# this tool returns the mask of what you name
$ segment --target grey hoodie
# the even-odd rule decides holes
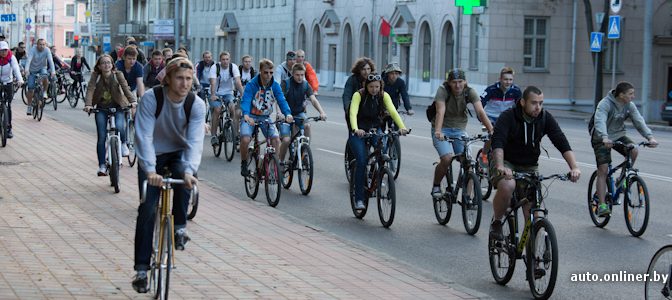
[[[628,117],[632,120],[633,124],[640,134],[647,139],[652,138],[652,133],[646,124],[643,118],[639,112],[636,106],[633,102],[626,103],[622,103],[615,98],[612,90],[598,103],[595,114],[593,139],[598,139],[602,140],[606,138],[614,141],[626,135],[626,130],[624,122]]]

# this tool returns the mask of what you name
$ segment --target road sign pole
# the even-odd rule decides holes
[[[601,94],[601,91],[598,91],[597,89],[598,83],[597,85],[598,79],[598,75],[599,77],[601,73],[598,69],[598,63],[600,52],[595,52],[594,75],[595,73],[595,86],[594,84],[595,95]],[[593,112],[594,110],[595,112],[597,103],[594,100],[593,103]]]
[[[616,40],[612,40],[612,66],[611,87],[609,88],[614,88],[615,86],[615,82],[616,64],[616,60],[617,54],[616,56],[617,49]]]

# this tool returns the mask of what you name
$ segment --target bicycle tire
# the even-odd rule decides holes
[[[161,203],[160,199],[157,203],[155,211],[155,218],[153,234],[152,245],[152,252],[150,260],[149,277],[149,288],[153,296],[152,298],[155,299],[159,296],[158,284],[159,264],[159,253],[160,255],[159,243],[161,236],[161,226],[163,223],[161,219]]]
[[[63,103],[67,98],[67,91],[68,87],[72,84],[68,84],[64,83],[60,85],[57,88],[56,98],[58,102],[59,103]],[[60,91],[63,90],[65,90],[65,92],[64,92],[61,97]],[[60,100],[58,100],[59,99],[60,97]]]
[[[173,232],[171,218],[167,217],[164,222],[164,226],[162,248],[160,254],[160,262],[158,278],[158,299],[163,300],[168,299],[169,291],[170,274],[172,267],[173,257],[173,246],[172,242],[173,237],[171,235]]]
[[[482,154],[483,149],[480,149],[477,154],[476,173],[478,175],[481,188],[482,200],[484,201],[488,199],[491,194],[493,188],[491,181],[490,183],[488,164],[480,159]]]
[[[354,216],[359,219],[363,219],[367,212],[368,208],[368,198],[366,190],[364,191],[365,195],[364,200],[363,199],[365,208],[363,209],[355,209],[355,202],[356,201],[355,194],[355,181],[356,161],[352,160],[349,167],[350,172],[349,187],[349,191],[351,206]]]
[[[192,220],[195,216],[198,210],[199,200],[200,194],[199,196],[198,190],[194,188],[194,189],[191,190],[191,194],[189,200],[187,219]]]
[[[442,180],[440,184],[440,189],[443,193],[441,197],[433,197],[433,204],[435,215],[437,222],[441,225],[446,225],[449,221],[451,217],[452,211],[452,207],[453,199],[452,192],[450,188],[448,188],[452,186],[448,182],[449,178],[444,178],[446,181]],[[453,172],[449,170],[449,172]]]
[[[34,120],[36,120],[39,113],[39,101],[35,99],[33,99],[33,101],[31,104],[32,109],[32,113],[31,113]]]
[[[353,154],[349,144],[349,139],[346,143],[344,153],[344,167],[346,178],[350,183],[351,177],[351,168],[352,164],[351,164],[355,159],[354,152]]]
[[[396,180],[400,172],[401,160],[401,146],[400,141],[398,136],[393,136],[393,141],[388,150],[390,159],[388,163],[389,168],[392,172],[395,180]]]
[[[290,164],[289,166],[283,166],[283,176],[282,185],[284,189],[288,189],[290,188],[293,181],[294,175],[294,168],[295,170],[297,164],[296,159],[296,154],[294,150],[292,145],[291,144],[289,148],[288,159],[284,162]]]
[[[593,223],[598,227],[601,228],[605,227],[608,223],[610,219],[610,215],[603,217],[599,217],[597,213],[599,201],[597,197],[596,190],[597,171],[594,171],[590,178],[589,183],[588,190],[587,199],[589,214]],[[611,198],[612,190],[611,186],[607,183],[607,190],[605,194],[605,204],[606,202],[611,210],[612,204]]]
[[[648,223],[650,208],[650,203],[648,189],[643,179],[636,175],[632,175],[627,178],[627,186],[624,194],[625,198],[623,206],[626,225],[632,236],[637,237],[641,236],[646,230]],[[637,221],[641,218],[642,208],[644,215],[640,226]],[[635,187],[636,194],[631,196],[631,192]]]
[[[515,270],[517,255],[515,229],[516,214],[514,211],[514,214],[506,218],[502,227],[502,231],[504,238],[503,244],[498,248],[495,244],[495,240],[489,238],[488,242],[490,269],[496,283],[500,285],[506,285],[511,279]]]
[[[528,283],[534,299],[547,299],[552,295],[557,278],[557,274],[559,261],[557,240],[553,226],[546,218],[539,218],[533,225],[528,244],[527,258],[528,262],[527,267],[527,272]],[[537,253],[540,246],[543,251],[541,253]],[[548,282],[542,282],[543,278],[547,278]],[[542,268],[535,268],[541,264]],[[542,278],[537,278],[540,274]],[[547,253],[550,249],[551,253]],[[549,271],[549,264],[550,266],[550,274]]]
[[[268,204],[272,207],[276,207],[278,204],[281,196],[282,186],[281,188],[282,178],[282,173],[279,168],[277,160],[275,155],[268,155],[264,160],[264,169],[265,175],[264,182],[265,192]]]
[[[71,108],[76,108],[76,107],[78,103],[77,91],[77,87],[73,85],[70,85],[66,92],[66,96],[68,101]]]
[[[225,156],[226,160],[230,162],[233,159],[235,151],[235,147],[233,133],[232,122],[229,118],[224,124],[223,132],[222,135],[223,139]]]
[[[380,222],[385,228],[389,228],[392,224],[395,216],[396,202],[396,193],[395,188],[394,173],[386,167],[384,166],[380,171],[377,190],[377,203]]]
[[[304,143],[301,147],[301,154],[299,159],[301,159],[301,168],[298,172],[299,185],[302,195],[307,195],[311,192],[313,182],[314,174],[314,162],[312,152],[310,147],[308,143]]]
[[[215,136],[219,137],[218,138],[218,143],[212,145],[213,151],[215,157],[219,157],[221,153],[222,149],[222,139],[223,135],[222,134],[223,130],[223,126],[224,124],[222,118],[220,114],[220,118],[218,121],[218,127],[216,133],[215,131]]]
[[[465,229],[468,234],[473,235],[477,233],[480,226],[482,214],[482,205],[481,190],[478,185],[479,178],[475,173],[471,172],[467,176],[466,181],[462,189],[462,218]],[[471,195],[467,192],[470,188],[473,194]]]
[[[672,288],[670,284],[672,273],[670,269],[672,265],[672,244],[661,247],[656,253],[655,253],[650,262],[647,269],[648,280],[645,280],[645,300],[666,298],[669,299]],[[660,278],[659,275],[668,275],[667,282],[653,281]]]
[[[129,119],[126,127],[127,133],[127,146],[129,149],[129,155],[127,156],[127,160],[128,162],[130,167],[133,167],[137,159],[137,155],[135,145],[135,132],[134,121],[135,120]]]
[[[258,160],[257,156],[254,151],[250,151],[249,154],[250,158],[248,160],[248,168],[250,175],[244,177],[245,183],[245,188],[247,196],[252,199],[255,199],[257,194],[258,194],[259,184],[260,177],[257,171]]]
[[[37,120],[40,121],[42,120],[44,108],[46,104],[45,100],[41,99],[43,100],[37,100],[37,112],[38,112],[37,116]],[[33,101],[36,101],[34,98]]]
[[[27,90],[27,85],[28,84],[24,83],[21,88],[21,97],[24,104],[24,105],[28,105],[27,98],[27,94],[26,96]]]
[[[8,125],[9,127],[8,120],[7,105],[3,102],[1,103],[0,104],[0,146],[5,148],[7,141]]]
[[[54,112],[55,111],[57,110],[58,98],[57,100],[58,93],[56,90],[57,88],[55,84],[49,84],[48,87],[48,95],[51,100],[50,101],[52,104],[54,108]]]
[[[111,138],[109,144],[110,153],[111,157],[110,156],[109,175],[111,184],[114,188],[115,193],[120,193],[119,170],[119,162],[120,164],[119,155],[119,148],[120,150],[119,140],[116,138]]]

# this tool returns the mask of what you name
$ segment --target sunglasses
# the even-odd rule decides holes
[[[192,69],[194,68],[190,65],[186,63],[180,63],[179,62],[178,67],[183,68]]]
[[[369,75],[368,76],[368,81],[379,81],[383,78],[379,75],[377,74],[371,74]]]

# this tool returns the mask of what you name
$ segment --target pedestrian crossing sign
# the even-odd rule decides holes
[[[621,26],[620,25],[620,16],[618,15],[610,15],[609,18],[608,34],[607,35],[608,39],[619,39],[620,37]]]
[[[592,52],[601,52],[602,46],[603,35],[605,35],[601,32],[591,32],[590,43],[590,48]]]

